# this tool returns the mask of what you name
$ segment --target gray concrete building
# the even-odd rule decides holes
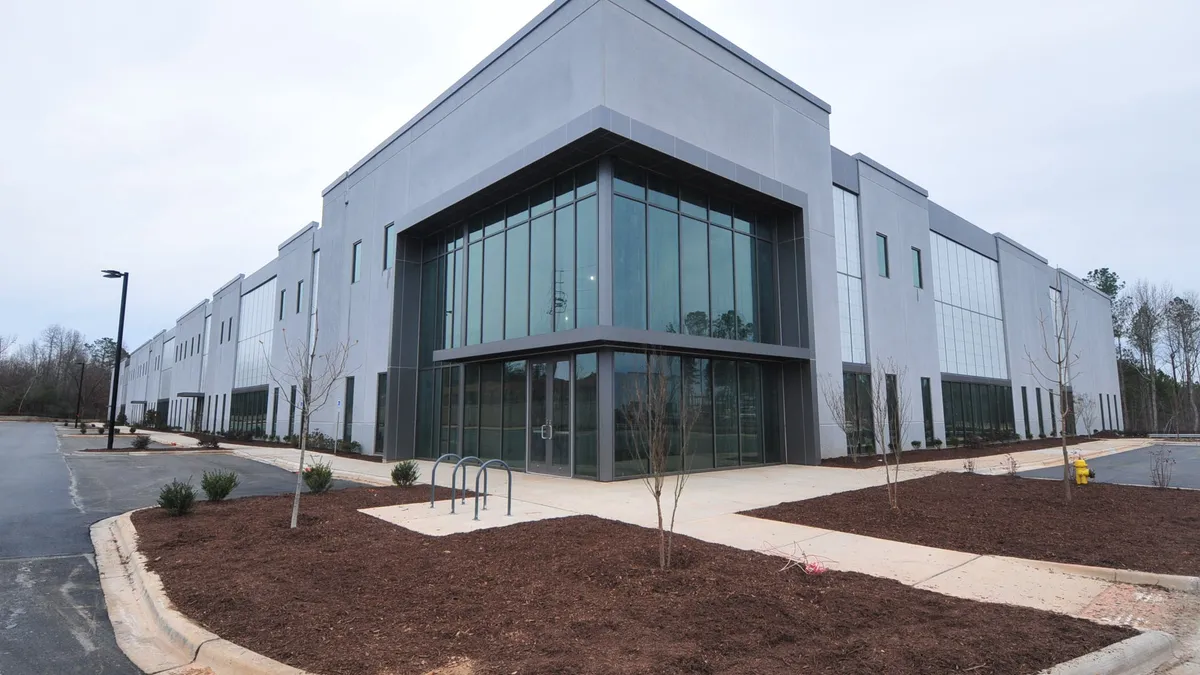
[[[840,386],[852,412],[866,411],[871,369],[897,363],[896,389],[908,399],[909,416],[892,424],[904,447],[918,442],[1058,433],[1051,382],[1055,308],[1065,306],[1075,334],[1069,385],[1096,404],[1096,428],[1122,428],[1108,298],[1000,233],[991,233],[932,202],[929,191],[864,154],[847,154],[830,145],[831,106],[663,0],[558,0],[323,191],[323,217],[283,242],[275,259],[254,273],[231,281],[131,355],[120,401],[135,420],[147,409],[164,410],[173,425],[281,436],[297,432],[298,417],[267,372],[281,367],[288,343],[315,339],[318,353],[337,343],[352,344],[349,368],[331,404],[315,414],[314,427],[391,459],[457,453],[504,459],[518,469],[609,481],[639,473],[629,417],[653,372],[667,375],[674,409],[696,420],[689,447],[695,469],[801,462],[873,450],[859,424],[844,432],[822,391],[824,382]]]

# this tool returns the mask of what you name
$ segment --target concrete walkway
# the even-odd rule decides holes
[[[805,555],[837,570],[861,572],[958,597],[1019,605],[1143,628],[1167,628],[1175,612],[1171,593],[1101,580],[1034,567],[1019,560],[951,551],[738,515],[740,511],[885,484],[883,468],[853,469],[784,465],[692,474],[680,503],[676,532],[702,540],[780,556]],[[490,473],[490,508],[475,522],[473,499],[457,505],[457,514],[451,515],[448,500],[439,500],[433,510],[427,503],[375,508],[367,513],[426,534],[445,535],[551,517],[591,515],[649,527],[655,526],[654,504],[642,480],[601,483],[513,472],[514,518],[505,517],[506,486],[502,473]],[[368,483],[389,484],[392,465],[319,454],[339,476]],[[233,448],[234,454],[296,471],[300,452],[285,448]],[[1088,459],[1142,447],[1146,441],[1108,440],[1071,446]],[[902,465],[901,481],[941,472],[964,470],[962,459]],[[1054,448],[1013,454],[1020,470],[1061,463],[1061,450]],[[976,458],[977,473],[1002,473],[1007,470],[1005,457]],[[450,486],[452,465],[442,464],[436,476],[438,485]],[[428,482],[433,463],[419,460],[422,482]],[[474,488],[475,471],[469,472],[468,488]],[[671,506],[667,495],[663,508]]]

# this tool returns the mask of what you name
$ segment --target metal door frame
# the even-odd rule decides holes
[[[558,354],[549,356],[531,357],[527,361],[526,398],[527,403],[526,436],[526,472],[542,475],[562,477],[574,477],[575,429],[575,360],[573,354]],[[553,431],[549,440],[539,436],[540,444],[543,449],[542,460],[535,463],[533,450],[534,442],[533,436],[534,430],[532,422],[533,414],[533,374],[534,364],[547,365],[546,390],[545,404],[548,408],[553,406],[553,366],[564,361],[568,364],[568,387],[567,404],[569,429],[568,436],[568,454],[565,472],[552,471],[553,461],[545,461],[552,457]]]

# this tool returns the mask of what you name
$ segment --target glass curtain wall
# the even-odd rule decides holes
[[[947,445],[954,446],[1015,439],[1015,430],[1012,391],[1011,386],[998,384],[972,383],[943,380],[942,387],[947,439]]]
[[[860,232],[858,210],[858,195],[834,186],[833,191],[834,221],[841,344],[842,362],[863,364],[867,363],[865,347],[865,329]]]
[[[931,231],[935,311],[941,372],[998,379],[1008,379],[1004,340],[1004,325],[998,281],[998,264],[993,260]]]
[[[774,250],[775,214],[682,185],[619,160],[614,166],[612,224],[613,256],[613,322],[616,326],[773,344],[779,344],[775,291]]]
[[[264,436],[267,413],[268,397],[268,390],[264,388],[260,390],[235,393],[230,397],[229,408],[229,431],[237,433],[249,433],[257,437]]]
[[[692,422],[687,444],[691,470],[719,467],[754,465],[781,461],[778,370],[755,362],[624,352],[616,352],[614,356],[614,421],[615,425],[614,474],[617,478],[641,475],[647,471],[647,461],[637,448],[639,433],[635,411],[659,394],[667,397],[662,406],[671,420],[671,470],[677,470],[682,451],[679,420],[686,409]]]
[[[269,361],[272,341],[269,336],[272,330],[275,305],[275,277],[241,296],[238,329],[238,338],[235,361],[234,389],[257,386],[266,386],[269,380]]]

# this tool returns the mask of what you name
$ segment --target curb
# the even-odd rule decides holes
[[[1178,643],[1175,637],[1160,631],[1149,631],[1042,671],[1038,675],[1147,675],[1173,657]]]
[[[305,672],[240,647],[200,627],[171,606],[158,575],[146,569],[144,556],[136,549],[136,532],[132,523],[132,511],[94,523],[90,529],[106,605],[119,647],[136,666],[147,673],[207,668],[216,673],[240,675],[309,675]]]
[[[333,469],[334,478],[362,483],[378,487],[392,486],[392,482],[388,479],[373,475],[337,469]],[[231,450],[235,456],[278,467],[287,471],[294,473],[298,470],[295,460],[288,460],[271,457],[266,457],[248,453],[243,453],[239,447]]]
[[[998,558],[1018,562],[1030,567],[1078,576],[1094,578],[1107,581],[1135,585],[1156,586],[1169,590],[1196,593],[1200,593],[1200,577],[1192,576],[1163,574],[1131,570],[1100,567],[1000,556],[992,556]]]

